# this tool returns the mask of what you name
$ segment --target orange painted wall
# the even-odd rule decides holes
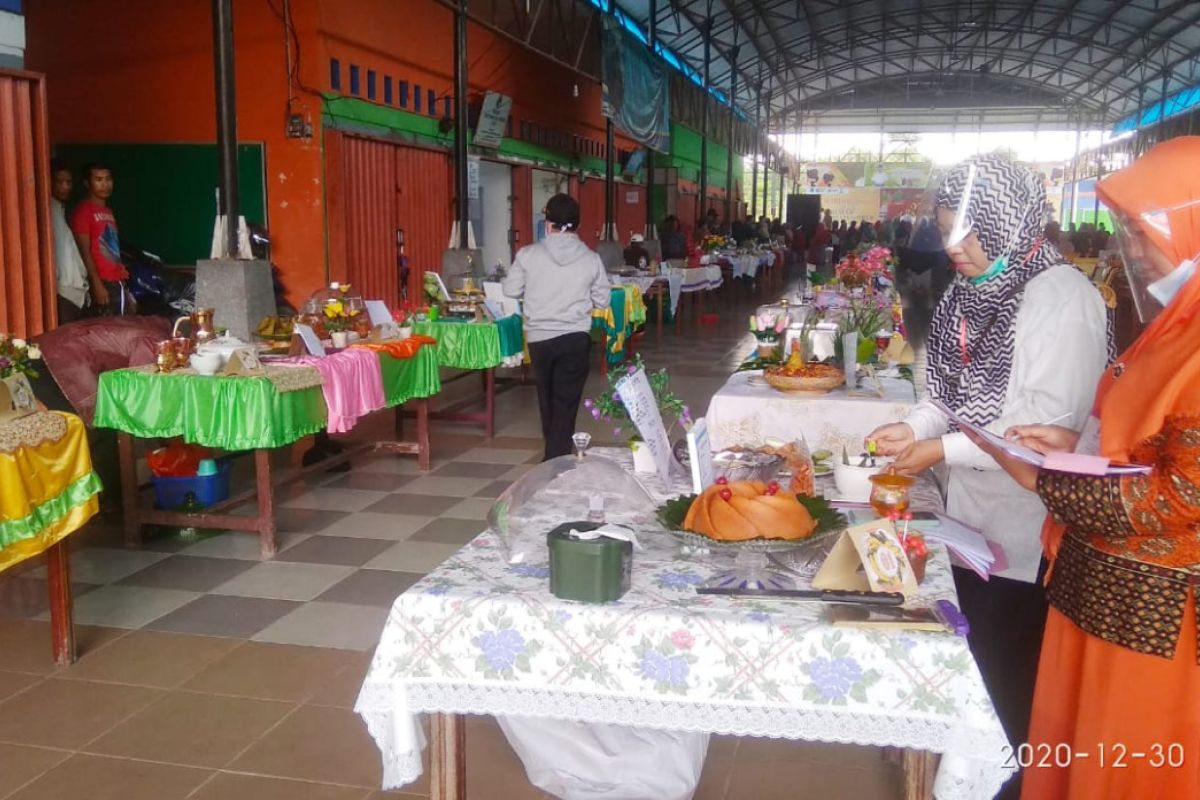
[[[90,0],[32,0],[26,4],[27,65],[47,74],[52,142],[215,142],[211,7],[207,0],[123,0],[99,8]],[[234,6],[239,140],[265,143],[268,224],[273,240],[272,257],[279,265],[293,302],[323,284],[325,276],[321,146],[319,135],[319,102],[302,96],[296,110],[311,112],[318,134],[313,140],[289,140],[284,135],[286,84],[282,24],[264,0],[236,0]],[[305,82],[311,85],[316,79],[320,46],[315,27],[315,0],[291,0],[304,59]]]
[[[27,0],[28,68],[47,73],[51,142],[207,142],[215,139],[210,0],[118,0],[98,12],[93,0]],[[282,0],[234,0],[239,139],[265,143],[268,224],[273,238],[272,253],[293,301],[302,300],[327,279],[327,245],[320,98],[296,88],[296,111],[310,115],[316,136],[310,140],[291,140],[283,132],[287,94],[283,26],[270,7],[282,8]],[[302,83],[317,91],[330,91],[329,58],[357,64],[365,70],[376,69],[381,86],[384,75],[434,89],[440,98],[452,92],[452,12],[434,0],[290,0],[300,50]],[[468,31],[471,98],[491,89],[514,97],[514,120],[526,119],[603,143],[604,135],[599,84],[570,72],[503,37],[472,23]],[[636,144],[618,134],[618,149],[632,149]]]

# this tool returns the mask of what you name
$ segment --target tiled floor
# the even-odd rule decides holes
[[[351,707],[393,598],[482,530],[492,499],[540,459],[541,443],[534,388],[523,385],[499,396],[497,437],[488,442],[472,426],[435,424],[433,472],[421,475],[412,459],[382,458],[355,463],[348,473],[326,474],[279,491],[279,555],[271,562],[261,562],[253,535],[225,532],[186,541],[173,534],[148,541],[142,550],[124,550],[117,527],[97,521],[74,537],[72,561],[80,661],[61,671],[50,665],[44,570],[36,564],[0,577],[0,800],[360,800],[428,795],[424,783],[407,788],[410,793],[381,793],[379,755]],[[875,749],[716,737],[710,749],[697,799],[897,798],[900,775]],[[674,389],[699,413],[752,344],[743,330],[746,307],[723,310],[721,324],[676,336],[670,328],[657,346],[652,331],[643,350],[651,367],[669,366]],[[469,795],[486,800],[547,797],[529,785],[520,764],[491,719],[471,719],[468,726]],[[595,369],[587,392],[594,395],[604,385]],[[611,431],[592,430],[600,442],[612,439]],[[366,424],[354,436],[374,436]]]

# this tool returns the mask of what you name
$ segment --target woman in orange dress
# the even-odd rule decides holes
[[[1052,425],[1013,428],[1008,435],[1042,452],[1073,451],[1149,466],[1148,474],[1095,477],[1036,468],[992,452],[1015,479],[1038,492],[1051,515],[1043,537],[1051,567],[1046,589],[1050,606],[1039,667],[1029,742],[1020,751],[1024,800],[1182,800],[1200,797],[1200,673],[1194,588],[1200,581],[1200,274],[1200,137],[1183,137],[1160,144],[1129,167],[1101,182],[1096,191],[1116,217],[1131,290],[1140,315],[1149,325],[1132,346],[1109,368],[1098,386],[1093,425],[1078,435]]]

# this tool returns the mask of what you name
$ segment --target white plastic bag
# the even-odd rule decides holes
[[[564,800],[691,800],[700,778],[709,741],[709,734],[666,731],[562,721],[541,718],[497,717],[506,737],[524,764],[528,778],[533,785]]]

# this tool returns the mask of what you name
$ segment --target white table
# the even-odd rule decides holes
[[[940,800],[981,800],[992,797],[1009,774],[1003,767],[1006,740],[965,639],[948,634],[832,628],[824,606],[777,600],[697,596],[693,588],[714,570],[711,560],[684,557],[668,534],[641,536],[646,549],[636,553],[632,589],[617,603],[591,605],[558,600],[549,593],[546,552],[513,566],[503,557],[497,536],[486,531],[396,600],[355,706],[382,753],[385,789],[414,782],[422,773],[420,713],[432,714],[432,797],[459,800],[464,796],[464,714],[508,715],[647,728],[899,747],[906,750],[910,799],[932,795]],[[920,602],[956,597],[946,552],[932,549]],[[553,507],[545,509],[547,529],[559,520]],[[656,485],[651,490],[657,496],[670,487]]]
[[[843,387],[823,395],[790,394],[779,391],[766,384],[760,371],[747,371],[734,374],[712,398],[706,414],[712,446],[717,450],[735,446],[760,447],[768,438],[791,442],[803,436],[812,450],[827,449],[839,454],[843,445],[851,455],[862,451],[864,437],[880,425],[901,420],[916,401],[912,383],[902,379],[880,378],[883,396],[851,394]]]

